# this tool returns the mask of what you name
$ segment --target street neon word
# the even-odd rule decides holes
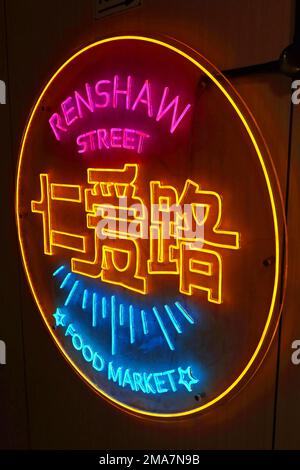
[[[136,151],[138,154],[142,153],[145,139],[149,139],[150,135],[142,131],[133,129],[123,128],[117,128],[105,129],[101,129],[93,130],[79,135],[76,140],[76,142],[79,148],[77,152],[81,154],[101,150],[119,148]]]
[[[50,126],[57,140],[60,140],[63,135],[71,129],[73,123],[85,117],[89,114],[99,112],[104,109],[124,109],[130,111],[143,110],[147,117],[155,119],[158,122],[166,116],[169,120],[169,126],[170,134],[174,132],[187,114],[191,108],[191,104],[180,105],[180,96],[171,94],[169,87],[165,86],[161,91],[155,89],[155,94],[160,96],[158,103],[154,103],[153,95],[154,87],[150,80],[145,80],[142,86],[132,86],[137,80],[132,76],[122,77],[116,75],[111,79],[103,79],[93,83],[85,83],[84,87],[80,90],[76,90],[61,103],[60,111],[53,113],[49,120]]]

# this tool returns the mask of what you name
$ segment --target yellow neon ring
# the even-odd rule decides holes
[[[47,327],[60,350],[76,371],[93,389],[117,405],[133,412],[145,415],[159,417],[178,417],[192,414],[208,408],[219,401],[231,392],[244,377],[256,359],[260,351],[269,328],[273,314],[277,294],[279,279],[279,232],[275,201],[270,180],[264,160],[255,138],[243,114],[231,96],[216,78],[203,66],[198,61],[179,49],[169,44],[157,39],[140,36],[129,35],[127,36],[117,36],[97,41],[81,49],[67,60],[64,63],[54,74],[44,88],[33,109],[23,135],[17,170],[16,199],[16,216],[19,240],[24,267],[32,293]],[[188,60],[205,73],[210,78],[226,97],[233,107],[241,120],[251,140],[257,154],[262,167],[267,186],[270,199],[273,219],[274,223],[275,241],[275,274],[274,287],[268,317],[262,335],[256,348],[250,360],[241,373],[233,383],[219,395],[209,402],[195,409],[183,412],[167,414],[150,412],[137,409],[118,401],[96,387],[91,380],[82,373],[66,353],[58,341],[48,324],[38,299],[31,281],[23,248],[19,219],[19,184],[21,164],[26,140],[35,112],[47,90],[51,84],[63,69],[74,59],[84,52],[96,46],[109,42],[119,40],[138,40],[153,43],[164,47],[177,53]]]

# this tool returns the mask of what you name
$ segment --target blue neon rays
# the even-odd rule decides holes
[[[70,306],[72,302],[76,302],[89,317],[93,328],[99,327],[103,324],[109,327],[111,339],[111,353],[113,356],[118,353],[117,349],[121,347],[118,340],[118,332],[121,326],[128,331],[128,338],[130,345],[134,345],[139,337],[143,336],[145,342],[149,338],[151,333],[161,338],[161,342],[171,351],[176,351],[176,345],[174,339],[178,335],[182,335],[187,325],[194,325],[195,322],[192,316],[186,310],[178,300],[174,304],[154,305],[150,308],[141,307],[135,304],[125,302],[116,295],[108,295],[97,290],[86,288],[82,277],[68,271],[65,266],[61,266],[52,273],[57,281],[61,290],[66,291],[64,307]]]

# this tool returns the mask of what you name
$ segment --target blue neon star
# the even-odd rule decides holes
[[[190,393],[192,390],[192,385],[197,383],[200,381],[194,377],[193,378],[192,371],[192,370],[190,366],[188,366],[185,370],[180,367],[178,369],[179,374],[180,378],[179,379],[178,384],[181,384],[185,386]]]
[[[66,315],[66,314],[61,313],[61,311],[58,307],[54,315],[52,316],[55,318],[56,324],[55,326],[57,327],[60,326],[66,326],[65,322],[64,322]]]

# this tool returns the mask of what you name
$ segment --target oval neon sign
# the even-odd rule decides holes
[[[209,408],[245,383],[263,358],[274,332],[279,313],[278,292],[281,257],[279,233],[284,223],[278,186],[264,142],[251,115],[235,91],[219,72],[201,56],[193,51],[156,39],[137,36],[121,36],[102,40],[85,47],[65,62],[52,77],[40,95],[29,118],[21,145],[17,178],[16,209],[20,245],[26,273],[33,295],[48,329],[61,352],[83,379],[97,392],[122,408],[147,415],[169,417],[187,415]]]

